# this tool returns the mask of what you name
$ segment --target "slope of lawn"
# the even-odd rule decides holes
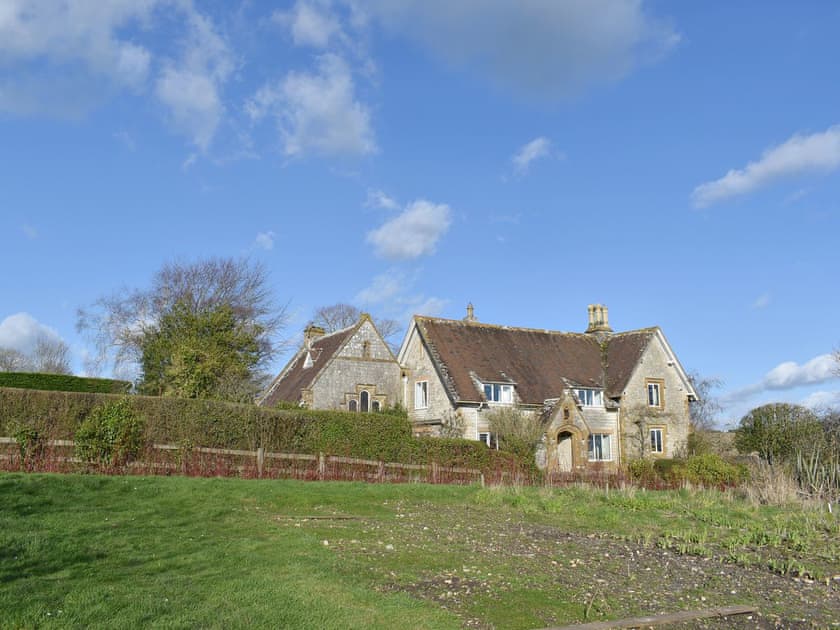
[[[311,531],[272,519],[276,511],[291,512],[326,506],[348,507],[350,493],[359,504],[357,514],[381,515],[383,496],[391,499],[400,488],[371,485],[304,484],[213,479],[28,475],[1,475],[0,490],[0,627],[35,627],[50,621],[62,626],[128,628],[148,626],[185,627],[390,628],[400,627],[458,628],[459,620],[437,607],[402,595],[381,594],[353,576],[339,574],[340,559]],[[434,498],[447,500],[445,487]]]
[[[530,628],[740,604],[754,605],[767,626],[829,625],[840,618],[840,518],[820,508],[754,506],[728,494],[711,491],[650,492],[585,489],[492,488],[223,479],[0,474],[0,627],[127,627],[452,628]],[[714,627],[755,627],[757,620],[729,619]]]

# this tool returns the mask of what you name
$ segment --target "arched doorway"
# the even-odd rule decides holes
[[[557,462],[557,472],[571,472],[574,466],[573,447],[573,434],[568,431],[560,431],[557,436],[557,444],[556,448]]]

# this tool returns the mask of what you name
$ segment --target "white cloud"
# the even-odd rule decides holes
[[[426,254],[433,253],[438,241],[448,229],[451,223],[451,210],[447,204],[435,204],[422,199],[409,204],[401,214],[368,233],[366,240],[374,246],[378,255],[387,259],[396,260],[414,259]]]
[[[771,297],[770,293],[764,293],[754,300],[752,307],[755,309],[763,309],[767,307],[771,302]]]
[[[511,159],[515,172],[520,175],[527,173],[531,163],[536,160],[549,156],[551,152],[551,141],[547,138],[540,136],[522,146]]]
[[[271,231],[258,233],[255,239],[255,245],[267,251],[273,249],[274,246],[275,234],[273,231]]]
[[[670,49],[680,40],[673,28],[648,17],[641,0],[589,0],[513,2],[506,0],[402,0],[369,0],[364,3],[353,3],[390,32],[407,36],[450,63],[475,69],[502,85],[528,96],[559,98],[571,96],[592,85],[622,78],[642,62],[657,58]]]
[[[290,72],[281,82],[264,84],[246,104],[245,109],[254,122],[273,114],[277,119],[287,157],[309,154],[330,155],[363,155],[374,153],[377,149],[368,108],[356,99],[354,81],[349,67],[339,56],[330,53],[319,56],[317,73]]]
[[[391,269],[386,272],[378,275],[372,280],[371,284],[357,293],[354,300],[364,306],[376,306],[385,311],[387,315],[396,319],[401,322],[408,321],[413,315],[418,314],[434,316],[439,314],[446,306],[447,300],[437,297],[424,295],[413,291],[413,286],[417,278],[418,274],[409,275],[400,269]]]
[[[817,391],[810,394],[800,402],[801,405],[815,409],[825,409],[840,408],[840,391]]]
[[[62,339],[56,330],[39,322],[28,313],[22,312],[6,317],[0,324],[0,348],[9,348],[17,350],[25,354],[31,353],[34,349],[38,339],[42,337],[46,337],[57,340]]]
[[[43,114],[75,118],[108,95],[109,88],[128,89],[139,94],[147,94],[152,86],[155,97],[169,110],[173,124],[203,151],[209,145],[224,112],[219,91],[233,69],[232,55],[209,18],[201,14],[190,0],[5,0],[0,3],[0,64],[16,68],[13,77],[0,83],[0,110],[20,115]],[[173,39],[180,47],[178,58],[163,59],[159,51]],[[155,47],[141,45],[137,40],[146,37]],[[162,26],[174,26],[174,32],[162,33]],[[185,35],[179,42],[177,34],[182,31]]]
[[[407,283],[405,275],[392,269],[391,271],[377,275],[373,280],[369,286],[361,290],[355,297],[355,301],[365,305],[374,304],[378,304],[391,301],[403,290]]]
[[[195,12],[190,12],[187,19],[188,29],[181,58],[176,62],[171,60],[165,65],[156,82],[155,91],[158,98],[169,109],[174,125],[189,137],[196,146],[203,151],[209,147],[224,113],[221,90],[234,68],[233,56],[227,44],[217,32],[209,19]]]
[[[448,300],[436,297],[429,297],[413,305],[412,310],[412,315],[414,314],[430,316],[437,316],[442,312],[448,302]]]
[[[147,19],[162,0],[139,0],[131,2],[124,0],[65,0],[59,3],[52,0],[5,0],[0,6],[0,61],[44,62],[59,65],[70,63],[81,64],[94,73],[105,76],[122,85],[137,88],[143,84],[148,75],[151,58],[151,51],[119,35],[120,31],[127,26]]]
[[[327,7],[311,2],[298,1],[290,11],[277,11],[273,14],[272,19],[290,30],[294,43],[299,46],[309,46],[319,48],[326,48],[334,37],[340,34],[341,30],[338,20],[329,12]]]
[[[801,365],[791,361],[782,363],[766,374],[762,382],[766,389],[788,389],[799,386],[824,382],[836,377],[835,371],[837,367],[834,357],[830,354],[822,354]]]
[[[387,209],[398,209],[399,205],[395,199],[391,197],[381,190],[375,189],[369,189],[367,193],[367,198],[364,205],[367,207]]]
[[[821,132],[805,136],[796,134],[783,143],[764,152],[758,161],[748,163],[746,167],[740,170],[731,170],[724,176],[719,179],[699,185],[694,190],[692,194],[694,205],[701,208],[737,196],[746,194],[782,178],[810,172],[830,171],[840,167],[840,124]]]
[[[170,110],[174,124],[191,137],[195,145],[204,151],[208,147],[214,135],[222,115],[222,106],[216,84],[211,77],[202,72],[196,72],[183,68],[167,67],[158,79],[156,87],[157,96]]]
[[[781,363],[765,374],[761,381],[737,390],[728,393],[721,397],[721,402],[726,406],[731,406],[766,391],[788,390],[803,386],[820,384],[837,378],[837,364],[832,354],[822,354],[801,365],[795,362],[791,361]]]

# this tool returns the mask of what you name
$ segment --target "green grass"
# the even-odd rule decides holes
[[[395,626],[441,628],[458,627],[458,619],[432,605],[403,595],[378,593],[365,581],[341,572],[341,561],[312,531],[272,518],[279,514],[307,512],[325,515],[337,507],[346,508],[348,492],[360,500],[359,515],[383,515],[382,501],[401,489],[384,486],[286,483],[212,479],[26,475],[4,475],[0,477],[0,624],[4,627],[39,627],[49,623],[57,626],[131,628],[153,625],[161,627],[391,628]]]
[[[0,485],[0,627],[125,627],[454,628],[466,623],[481,627],[532,628],[580,621],[740,603],[761,603],[768,612],[827,620],[840,617],[840,598],[831,577],[840,571],[840,521],[835,514],[798,507],[756,507],[719,492],[666,492],[522,489],[218,479],[3,474]],[[805,573],[819,579],[814,586],[795,585],[790,574]]]

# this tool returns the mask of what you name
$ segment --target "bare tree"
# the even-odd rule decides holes
[[[10,348],[0,348],[0,371],[7,372],[27,372],[32,371],[32,362],[30,358],[18,350]]]
[[[352,305],[344,303],[338,303],[333,305],[316,308],[313,319],[313,324],[323,327],[328,333],[351,326],[357,322],[362,313],[360,309]],[[400,324],[395,320],[384,318],[372,317],[374,324],[379,332],[394,351],[396,342],[393,338],[402,330]]]
[[[495,434],[501,449],[510,451],[522,457],[533,457],[546,431],[545,423],[541,415],[534,413],[529,413],[515,407],[498,407],[488,412],[487,417],[490,431]]]
[[[37,337],[35,346],[32,352],[28,354],[12,348],[0,348],[0,371],[17,372],[34,372],[64,374],[71,374],[69,355],[69,347],[66,342],[57,337],[41,334]]]
[[[833,357],[835,361],[835,369],[834,371],[836,375],[840,376],[840,346],[833,353]]]
[[[33,371],[45,373],[64,374],[71,374],[72,372],[70,365],[69,352],[69,347],[67,343],[61,339],[44,335],[40,335],[37,340],[31,359],[33,366]]]
[[[697,399],[690,403],[689,410],[692,429],[696,431],[708,431],[714,429],[718,415],[723,409],[713,392],[723,386],[723,380],[716,377],[704,377],[696,371],[691,371],[688,376],[691,383],[697,395]]]
[[[123,289],[111,295],[100,298],[91,307],[78,309],[77,330],[88,335],[95,345],[97,351],[94,360],[86,367],[98,373],[110,363],[115,373],[125,374],[128,367],[136,374],[142,359],[144,342],[157,333],[159,321],[177,305],[182,305],[195,314],[222,307],[230,308],[238,324],[251,329],[258,346],[257,372],[262,372],[274,355],[283,349],[285,342],[279,338],[287,321],[286,307],[275,303],[265,267],[243,258],[208,258],[193,263],[175,262],[165,264],[154,276],[149,289]]]

